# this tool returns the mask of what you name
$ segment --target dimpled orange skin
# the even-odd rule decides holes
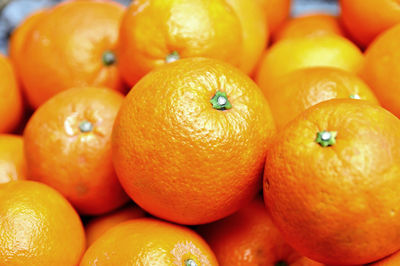
[[[276,265],[277,262],[284,263],[289,266],[295,265],[314,266],[323,266],[320,263],[305,259],[284,241],[277,228],[276,228],[266,210],[262,197],[258,197],[249,204],[234,214],[228,217],[213,223],[201,226],[197,229],[213,250],[221,266],[236,265],[236,266],[267,265]]]
[[[158,220],[149,218],[142,218],[124,222],[112,228],[105,233],[88,248],[81,262],[80,266],[93,265],[157,265],[161,266],[178,265],[178,266],[185,265],[185,261],[189,259],[193,260],[198,266],[206,266],[219,265],[212,251],[204,240],[196,233],[188,228]]]
[[[267,23],[271,33],[274,33],[279,27],[288,17],[290,13],[291,2],[293,1],[289,0],[257,0],[261,5],[262,9],[266,12],[267,19]]]
[[[374,0],[340,0],[341,15],[341,19],[345,28],[346,28],[354,41],[363,47],[367,47],[379,34],[396,24],[400,23],[400,2],[397,0],[382,0],[378,1]]]
[[[122,5],[109,1],[100,1],[70,1],[56,6],[39,17],[33,24],[25,35],[22,45],[15,45],[20,55],[15,58],[20,76],[28,101],[32,107],[36,108],[57,93],[72,87],[91,86],[101,86],[120,91],[124,88],[115,63],[107,66],[103,61],[103,54],[108,51],[115,52],[120,22],[125,9]]]
[[[78,264],[85,249],[85,237],[83,227],[80,218],[76,212],[66,199],[61,196],[57,191],[43,184],[30,181],[14,181],[0,184],[0,265],[29,265],[33,266],[52,265],[69,265],[73,266]]]
[[[252,74],[268,42],[269,34],[268,26],[265,22],[266,18],[265,12],[261,9],[257,1],[239,0],[225,0],[229,3],[236,13],[242,25],[243,31],[243,48],[242,59],[239,66],[242,71],[248,74]]]
[[[346,39],[339,36],[330,36],[326,35],[324,36],[307,37],[301,38],[287,39],[276,43],[266,51],[261,60],[256,78],[257,84],[261,87],[267,87],[270,82],[294,70],[302,68],[319,66],[336,67],[354,73],[358,73],[362,67],[363,61],[363,54],[356,46]]]
[[[24,149],[27,162],[29,178],[47,184],[61,192],[75,207],[81,214],[99,214],[111,211],[122,205],[128,200],[119,183],[112,165],[111,144],[111,134],[113,123],[123,99],[120,93],[103,88],[87,88],[72,89],[59,93],[44,104],[33,114],[24,131]],[[81,123],[86,121],[90,122],[93,128],[86,133],[80,129]]]
[[[365,54],[365,63],[360,75],[372,89],[383,106],[397,116],[400,117],[400,98],[399,94],[400,90],[400,50],[398,49],[400,45],[400,25],[398,25],[381,34],[368,48]]]
[[[153,69],[166,63],[166,57],[174,51],[178,52],[181,58],[201,56],[219,59],[239,67],[242,58],[243,44],[243,30],[238,16],[225,0],[173,0],[169,1],[161,0],[137,0],[132,3],[125,14],[121,24],[119,45],[118,52],[120,72],[127,83],[133,85],[142,77]]]
[[[294,120],[277,135],[267,152],[267,158],[264,175],[264,199],[274,222],[290,245],[307,257],[326,264],[341,265],[363,264],[380,259],[400,249],[400,196],[397,189],[400,183],[400,120],[383,108],[364,101],[348,99],[335,99],[320,103],[308,109]],[[331,146],[323,147],[316,142],[316,134],[322,130],[337,131],[336,143]]]
[[[22,96],[19,88],[17,82],[16,76],[13,68],[8,58],[0,54],[0,116],[0,133],[9,133],[16,128],[18,124],[22,119],[23,111],[23,107]]]
[[[131,204],[121,209],[116,210],[113,212],[105,214],[101,216],[98,216],[89,221],[85,228],[87,243],[88,247],[103,234],[108,230],[114,226],[122,222],[136,218],[140,218],[145,216],[145,212],[135,205]]]
[[[0,134],[0,183],[5,183],[14,180],[19,180],[26,179],[27,175],[26,163],[23,150],[23,140],[21,136],[4,134]]]
[[[138,205],[152,214],[174,222],[186,224],[200,224],[217,220],[234,212],[251,200],[260,188],[260,177],[265,158],[266,148],[275,131],[275,127],[269,107],[260,90],[250,78],[232,66],[217,60],[201,58],[183,59],[160,68],[144,77],[129,93],[120,110],[113,129],[113,162],[119,179],[125,190]],[[217,91],[225,92],[232,106],[229,110],[218,110],[213,108],[210,100]]]
[[[285,39],[290,38],[309,37],[333,34],[331,35],[346,36],[341,26],[337,17],[332,15],[320,13],[316,13],[312,14],[303,15],[298,17],[292,18],[283,23],[275,33],[273,37],[275,43],[276,42]]]
[[[354,74],[337,68],[323,67],[310,67],[296,70],[287,74],[275,82],[271,82],[267,88],[261,88],[270,105],[278,130],[282,129],[285,125],[310,107],[320,102],[336,98],[345,98],[358,97],[363,100],[366,100],[374,104],[379,104],[376,98],[369,87],[358,77]]]
[[[381,260],[374,263],[368,264],[370,266],[395,266],[400,265],[400,252],[397,252]]]

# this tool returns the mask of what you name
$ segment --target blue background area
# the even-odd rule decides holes
[[[7,52],[7,40],[13,29],[29,14],[40,8],[53,5],[61,0],[15,0],[5,7],[0,15],[0,52],[6,54]],[[292,0],[293,2],[291,13],[292,16],[297,16],[306,13],[311,13],[317,11],[333,14],[339,14],[339,9],[336,0]],[[117,0],[121,3],[127,5],[131,0]]]

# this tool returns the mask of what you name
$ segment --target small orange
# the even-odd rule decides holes
[[[345,37],[345,34],[341,26],[337,17],[332,15],[321,13],[316,13],[312,14],[303,15],[298,17],[292,18],[283,23],[275,33],[273,37],[275,42],[288,38],[309,37],[325,35],[329,35],[331,34]]]
[[[238,66],[243,59],[243,31],[238,15],[225,0],[172,0],[168,1],[162,0],[135,0],[125,14],[121,24],[118,54],[120,72],[127,83],[133,85],[142,77],[154,68],[179,59],[189,57],[201,56],[219,59]]]
[[[260,87],[267,87],[270,82],[294,70],[309,67],[322,66],[335,67],[358,74],[363,62],[363,56],[361,52],[356,46],[346,39],[339,36],[326,35],[324,36],[306,37],[302,38],[286,39],[276,43],[268,49],[261,60],[256,79]]]
[[[131,204],[125,207],[103,215],[91,219],[85,227],[87,243],[88,247],[103,234],[108,230],[114,226],[122,222],[133,219],[138,218],[145,216],[145,212],[135,205]]]
[[[81,262],[80,266],[93,265],[167,265],[206,266],[219,265],[212,251],[204,240],[197,234],[188,228],[158,220],[149,218],[142,218],[124,222],[112,228],[105,233],[88,248]]]
[[[355,42],[363,47],[367,47],[372,40],[382,32],[400,22],[400,5],[398,0],[340,0],[341,18],[343,24]]]
[[[265,265],[287,265],[322,266],[322,264],[310,260],[300,255],[284,241],[281,235],[268,214],[263,201],[261,197],[257,197],[248,205],[232,215],[216,222],[199,227],[198,229],[209,245],[214,252],[221,266],[225,266],[234,265],[238,266]]]
[[[69,1],[55,6],[24,22],[28,25],[21,24],[21,33],[16,32],[17,37],[11,51],[29,103],[32,107],[36,108],[57,93],[72,87],[93,86],[99,86],[122,91],[124,87],[116,66],[119,60],[115,54],[119,27],[124,11],[124,7],[112,1],[99,0],[95,1]]]
[[[365,53],[365,63],[361,72],[361,76],[371,88],[383,106],[400,118],[400,52],[399,48],[400,44],[400,24],[379,35],[375,41],[370,45]]]
[[[310,67],[296,70],[269,84],[267,88],[261,88],[269,103],[278,129],[282,129],[285,125],[308,108],[320,102],[335,98],[350,98],[366,100],[377,105],[379,103],[371,90],[359,77],[349,72],[337,68],[325,67]]]
[[[85,238],[83,226],[77,213],[63,196],[52,188],[40,183],[29,181],[12,181],[0,185],[0,265],[28,265],[32,266],[53,265],[57,265],[74,266],[78,264],[85,249]]]
[[[111,211],[124,204],[128,199],[119,183],[112,165],[111,152],[111,132],[114,121],[124,97],[118,92],[102,88],[89,88],[72,89],[59,93],[37,109],[29,121],[24,132],[24,146],[28,169],[29,178],[47,184],[61,192],[75,207],[81,214],[99,214]]]
[[[290,13],[290,9],[292,2],[292,0],[257,0],[261,5],[262,9],[266,12],[267,22],[269,28],[271,33],[274,33],[279,27],[288,17]]]
[[[259,190],[267,145],[276,131],[268,104],[256,84],[245,74],[228,64],[214,59],[198,58],[188,58],[160,67],[147,75],[133,87],[123,103],[116,119],[113,131],[113,161],[119,180],[130,197],[145,210],[156,216],[179,223],[188,224],[198,224],[211,222],[233,213],[250,201]]]
[[[309,258],[330,265],[355,265],[367,263],[380,259],[400,249],[400,195],[398,191],[400,182],[400,120],[382,107],[363,101],[351,99],[334,99],[312,106],[291,122],[282,131],[278,133],[267,151],[267,157],[264,175],[264,195],[265,201],[274,222],[290,245]]]
[[[26,179],[27,175],[26,164],[23,149],[23,140],[21,136],[14,135],[0,134],[0,183],[5,183],[14,180],[21,180]]]
[[[400,265],[400,251],[397,252],[385,258],[374,263],[368,264],[370,266],[396,266]]]
[[[23,102],[22,97],[17,81],[15,73],[9,59],[0,54],[0,120],[0,133],[8,133],[15,129],[21,120],[23,115]]]

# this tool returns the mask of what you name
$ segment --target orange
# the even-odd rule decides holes
[[[91,265],[186,265],[190,266],[195,265],[219,265],[215,256],[205,241],[193,231],[185,227],[149,218],[129,220],[112,228],[105,233],[88,248],[81,262],[80,266]]]
[[[256,84],[245,74],[228,64],[213,59],[197,58],[189,58],[180,60],[157,69],[147,75],[133,87],[123,103],[116,119],[113,131],[113,161],[119,180],[130,197],[145,210],[156,216],[179,223],[188,224],[199,224],[214,221],[233,213],[249,202],[259,190],[267,145],[275,132],[274,124],[268,104]]]
[[[400,2],[397,0],[340,0],[341,18],[343,24],[355,42],[356,42],[363,47],[367,47],[372,40],[382,32],[400,22]]]
[[[267,45],[269,37],[269,33],[268,26],[265,22],[266,18],[265,14],[256,1],[240,0],[227,0],[227,1],[237,14],[242,26],[243,40],[243,46],[242,59],[239,66],[241,70],[248,74],[252,74],[257,63]]]
[[[365,53],[365,63],[361,72],[361,76],[371,88],[383,106],[400,118],[400,67],[399,63],[400,59],[400,53],[399,49],[400,43],[400,24],[399,24],[380,35],[370,46]]]
[[[138,218],[145,216],[145,212],[135,205],[131,204],[123,208],[116,210],[113,212],[102,215],[94,218],[89,221],[85,228],[86,233],[87,245],[89,246],[103,234],[108,230],[114,226],[122,222],[133,219]]]
[[[24,131],[24,147],[30,179],[45,183],[61,192],[75,207],[81,214],[101,214],[112,210],[124,204],[128,199],[119,183],[112,165],[111,144],[111,133],[113,124],[118,111],[123,100],[123,96],[117,92],[103,88],[89,88],[71,89],[58,94],[37,109],[29,121]]]
[[[262,7],[262,8],[266,13],[267,19],[267,23],[271,33],[274,33],[284,21],[288,18],[290,11],[291,4],[292,0],[257,0]]]
[[[242,53],[243,45],[243,30],[238,16],[225,0],[173,0],[169,1],[161,0],[135,0],[130,6],[125,14],[121,24],[118,54],[119,59],[119,68],[123,77],[130,85],[134,85],[138,80],[154,68],[182,58],[200,56],[216,58],[238,66],[243,59]],[[249,17],[247,12],[241,19]],[[240,7],[245,4],[243,2],[236,2],[241,3]]]
[[[341,26],[337,17],[332,15],[321,13],[311,14],[303,15],[298,17],[292,18],[283,23],[275,33],[273,37],[275,42],[285,39],[290,38],[307,37],[311,37],[325,35],[332,35],[345,36],[344,32]]]
[[[120,21],[124,12],[123,6],[114,2],[98,0],[100,1],[69,1],[54,7],[26,22],[27,26],[21,25],[22,29],[21,37],[15,41],[14,49],[18,56],[13,55],[28,101],[32,107],[36,108],[57,93],[72,87],[93,86],[101,86],[116,90],[124,90],[123,85],[116,66],[119,59],[115,55],[116,46]]]
[[[307,37],[301,38],[287,39],[276,43],[268,49],[261,60],[256,79],[260,87],[265,87],[274,80],[294,70],[302,68],[319,66],[336,67],[350,72],[357,73],[362,66],[363,60],[363,56],[361,52],[356,46],[346,39],[339,36],[335,36],[325,35],[326,36]]]
[[[85,249],[85,237],[83,227],[80,219],[78,215],[69,203],[55,190],[45,185],[36,182],[28,181],[14,181],[0,184],[0,265],[29,265],[33,266],[48,265],[69,265],[73,266],[78,264]]]
[[[308,108],[320,102],[335,98],[349,98],[366,100],[377,105],[378,102],[371,90],[360,78],[353,74],[337,68],[323,67],[312,67],[295,70],[284,76],[275,82],[270,83],[267,88],[261,88],[269,103],[278,129],[282,129],[285,125]]]
[[[213,223],[202,226],[198,229],[209,245],[214,252],[221,266],[236,265],[236,266],[253,265],[287,265],[322,266],[322,264],[315,262],[303,257],[291,248],[283,239],[278,230],[267,213],[264,203],[261,197],[256,197],[251,203],[234,214],[228,217]]]
[[[14,135],[0,134],[0,183],[5,183],[14,180],[19,180],[26,179],[27,175],[26,174],[26,164],[23,149],[23,140],[21,136]]]
[[[351,265],[368,263],[386,256],[400,249],[400,196],[398,189],[400,182],[400,120],[382,107],[363,101],[351,99],[335,99],[320,103],[309,108],[294,120],[277,135],[268,149],[264,175],[264,195],[265,201],[274,222],[290,245],[309,258],[330,265]]]
[[[18,86],[16,76],[12,66],[10,63],[9,59],[0,54],[0,120],[0,133],[8,133],[15,129],[21,120],[23,115],[23,102],[20,90]]]
[[[369,264],[367,265],[374,266],[395,266],[400,265],[400,252],[397,252],[383,259],[371,264]]]

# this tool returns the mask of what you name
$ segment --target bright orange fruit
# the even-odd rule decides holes
[[[290,245],[307,257],[329,265],[355,265],[367,263],[380,259],[400,249],[400,195],[398,191],[400,180],[400,120],[382,107],[363,101],[351,99],[335,99],[320,103],[308,109],[277,134],[267,152],[267,158],[264,175],[264,195],[265,201],[274,222]]]
[[[130,197],[145,210],[155,215],[178,223],[189,224],[198,224],[211,222],[233,213],[249,202],[260,189],[261,175],[268,143],[276,131],[268,104],[256,84],[245,74],[228,64],[213,59],[197,58],[188,58],[172,63],[151,72],[135,85],[122,104],[113,129],[113,161],[119,179]]]
[[[21,180],[26,179],[27,175],[26,163],[23,150],[23,140],[21,136],[14,135],[0,134],[0,183],[4,183],[15,180]]]

